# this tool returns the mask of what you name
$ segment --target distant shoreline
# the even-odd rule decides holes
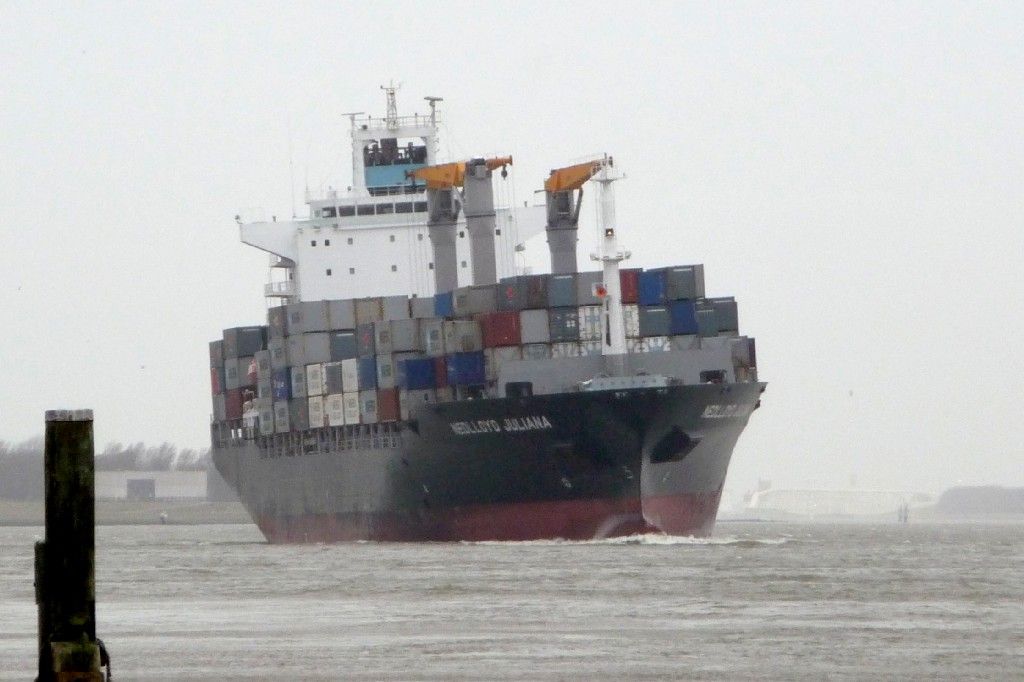
[[[95,504],[96,526],[119,525],[161,525],[161,514],[166,514],[166,525],[243,524],[252,524],[251,520],[241,502],[209,502],[201,500],[157,500],[147,501],[98,499]],[[44,508],[42,500],[21,501],[0,499],[0,526],[44,526]]]

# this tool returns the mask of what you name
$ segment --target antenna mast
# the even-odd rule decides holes
[[[401,86],[401,84],[395,85],[392,79],[387,86],[382,85],[380,88],[385,91],[387,103],[386,110],[386,125],[389,130],[394,130],[398,128],[398,120],[396,96],[396,92]]]

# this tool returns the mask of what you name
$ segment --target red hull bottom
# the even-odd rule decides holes
[[[686,536],[708,536],[713,529],[721,491],[706,493],[691,493],[644,498],[641,506],[640,500],[596,500],[510,503],[453,508],[438,511],[425,509],[417,513],[399,514],[315,514],[285,518],[263,516],[258,518],[258,526],[268,540],[275,543],[358,541],[521,541],[547,539],[588,540],[655,532]]]

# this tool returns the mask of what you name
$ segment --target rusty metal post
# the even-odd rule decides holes
[[[101,682],[100,650],[95,633],[94,466],[93,418],[91,410],[55,410],[45,412],[45,540],[36,544],[36,596],[39,618],[39,682]]]

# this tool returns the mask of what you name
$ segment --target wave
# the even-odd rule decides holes
[[[791,541],[788,537],[766,538],[745,538],[733,536],[716,536],[708,538],[702,538],[690,536],[676,536],[659,533],[647,533],[601,539],[581,540],[550,539],[526,541],[464,541],[459,544],[476,545],[542,546],[589,545],[639,545],[662,546],[688,545],[699,546],[726,546],[753,547],[781,545]]]

